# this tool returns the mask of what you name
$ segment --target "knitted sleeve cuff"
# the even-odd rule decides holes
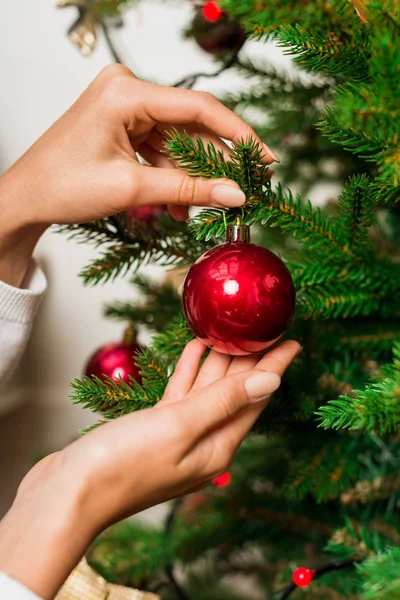
[[[32,322],[36,312],[47,286],[46,279],[42,271],[32,259],[30,264],[22,286],[18,288],[13,287],[5,283],[0,281],[0,320],[23,324],[28,324]]]

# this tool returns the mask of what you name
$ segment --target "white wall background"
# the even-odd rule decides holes
[[[102,318],[102,306],[105,301],[132,297],[132,289],[122,280],[94,288],[84,288],[76,275],[94,254],[93,249],[67,241],[65,237],[48,232],[39,244],[36,255],[49,277],[49,291],[38,316],[32,338],[22,364],[13,382],[0,396],[0,515],[11,501],[16,485],[37,454],[57,449],[70,441],[81,427],[93,421],[94,416],[71,404],[68,398],[70,380],[81,375],[83,366],[89,355],[96,347],[121,337],[122,326]],[[4,171],[64,112],[110,59],[106,45],[101,38],[92,57],[84,58],[67,38],[66,32],[77,15],[76,8],[57,9],[51,0],[14,0],[0,3],[0,173]],[[138,75],[171,84],[182,76],[201,70],[213,71],[214,67],[208,55],[199,50],[194,42],[181,41],[180,31],[190,21],[192,8],[189,1],[182,1],[174,4],[146,2],[126,14],[126,27],[115,35],[118,45],[129,65]],[[231,89],[238,81],[230,74],[226,74],[217,81],[201,80],[199,85],[205,89]],[[257,45],[257,51],[282,62],[280,52],[270,46]],[[255,51],[250,43],[248,50]]]

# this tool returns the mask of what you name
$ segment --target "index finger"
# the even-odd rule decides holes
[[[132,86],[140,86],[140,95],[139,102],[142,109],[154,123],[161,122],[173,125],[196,124],[206,127],[220,137],[235,143],[243,139],[251,138],[257,141],[262,152],[262,162],[269,164],[274,161],[280,162],[278,158],[261,140],[250,126],[243,120],[220,102],[211,93],[162,86],[132,79]],[[137,93],[131,95],[136,109],[138,105]]]

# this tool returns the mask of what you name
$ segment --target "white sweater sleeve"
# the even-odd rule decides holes
[[[15,288],[5,283],[0,281],[0,384],[4,382],[18,362],[26,345],[30,333],[33,320],[43,295],[46,289],[46,280],[43,273],[33,260],[32,260],[21,288]]]
[[[30,591],[21,584],[13,579],[9,577],[5,574],[0,572],[0,598],[3,600],[41,600],[37,595]]]

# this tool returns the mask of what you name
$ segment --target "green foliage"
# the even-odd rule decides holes
[[[318,71],[332,76],[345,78],[351,81],[361,82],[368,79],[368,64],[366,58],[367,49],[361,42],[359,46],[355,47],[353,41],[345,38],[341,39],[332,31],[329,35],[316,33],[310,34],[298,25],[292,26],[288,25],[280,27],[277,37],[279,45],[285,48],[285,53],[295,55],[294,62],[307,71]]]
[[[262,162],[262,151],[252,139],[240,140],[226,155],[197,137],[174,129],[166,138],[166,153],[192,176],[233,179],[244,190],[247,200],[242,210],[202,210],[188,226],[164,217],[150,227],[139,225],[129,233],[123,215],[68,229],[69,233],[100,247],[102,255],[82,272],[85,283],[97,283],[154,263],[170,266],[189,265],[221,238],[238,213],[253,229],[253,238],[281,255],[291,271],[297,290],[297,311],[287,336],[301,340],[304,350],[284,376],[282,384],[240,450],[231,470],[233,482],[225,489],[209,486],[204,493],[185,498],[168,537],[160,531],[127,523],[105,533],[91,555],[92,564],[109,580],[146,589],[165,582],[165,566],[173,562],[184,569],[183,583],[190,600],[240,598],[230,584],[236,574],[248,579],[261,598],[279,598],[296,565],[321,566],[331,559],[364,559],[363,566],[325,575],[306,590],[309,597],[340,600],[390,599],[399,597],[400,499],[399,401],[400,379],[400,188],[399,113],[400,23],[397,0],[370,0],[363,8],[368,23],[361,21],[350,0],[316,0],[312,3],[221,0],[222,7],[245,27],[251,37],[264,41],[273,39],[293,60],[298,72],[279,72],[269,64],[240,55],[233,68],[247,80],[241,91],[220,94],[224,103],[254,124],[261,139],[277,150],[282,162],[274,167],[278,184],[271,185],[271,171]],[[138,358],[144,377],[143,386],[88,379],[74,382],[74,399],[92,410],[102,410],[105,420],[155,404],[161,397],[168,379],[186,343],[193,337],[181,312],[179,294],[169,285],[135,277],[132,281],[143,297],[139,302],[111,304],[106,309],[107,316],[149,326],[156,334],[149,349]],[[342,189],[323,206],[310,203],[319,185],[329,182]],[[163,599],[172,599],[173,591],[160,587]]]
[[[160,570],[166,567],[172,550],[169,541],[158,529],[149,527],[133,521],[125,521],[107,530],[96,539],[89,551],[87,557],[90,565],[108,581],[114,583],[140,589],[147,589],[150,584],[154,585],[155,579],[159,577]]]
[[[116,382],[108,377],[103,381],[96,376],[86,377],[81,380],[76,379],[72,385],[73,392],[72,397],[75,403],[79,403],[93,412],[101,411],[106,418],[113,419],[128,413],[155,405],[162,398],[170,372],[170,365],[152,349],[146,348],[137,353],[135,361],[143,380],[142,386],[131,377],[129,384],[121,380]]]
[[[357,568],[364,581],[363,590],[363,597],[367,600],[398,600],[400,597],[400,580],[399,576],[400,562],[400,548],[393,548],[384,553],[368,559]]]
[[[117,302],[105,306],[104,315],[107,317],[126,322],[130,322],[135,325],[142,324],[157,332],[162,332],[167,325],[173,320],[180,308],[181,304],[181,298],[175,287],[170,283],[160,283],[152,281],[142,275],[137,275],[131,280],[132,285],[136,287],[144,301],[138,303],[128,302]]]
[[[322,427],[338,429],[342,428],[353,430],[375,430],[382,434],[387,434],[397,430],[400,419],[400,406],[399,402],[400,386],[400,344],[398,341],[394,346],[394,362],[382,369],[382,379],[375,378],[372,382],[367,384],[364,390],[353,390],[352,396],[342,395],[336,400],[331,400],[327,405],[320,408],[317,412]]]
[[[86,285],[94,285],[112,280],[119,276],[127,275],[130,270],[136,271],[140,268],[150,263],[171,267],[183,267],[192,263],[208,247],[193,238],[186,224],[174,222],[171,218],[167,217],[161,219],[151,227],[143,223],[136,223],[134,232],[129,232],[125,215],[118,216],[90,223],[60,227],[59,231],[69,234],[70,238],[74,239],[81,243],[89,243],[102,248],[102,254],[83,269],[80,275]]]

